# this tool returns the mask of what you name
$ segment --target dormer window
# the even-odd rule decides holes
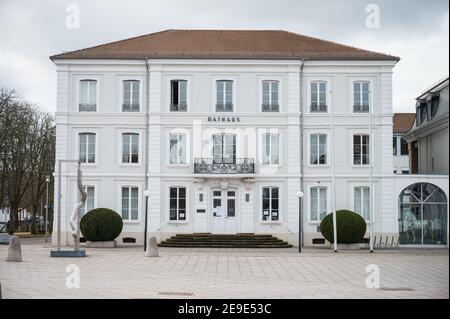
[[[439,95],[433,95],[430,102],[431,106],[431,115],[430,119],[433,119],[435,117],[438,110],[439,100]]]
[[[428,118],[427,103],[426,101],[421,101],[417,109],[417,116],[416,116],[418,123],[417,121],[417,125],[420,125],[424,123],[427,119]]]

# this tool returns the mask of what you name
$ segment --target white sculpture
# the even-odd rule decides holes
[[[85,206],[87,195],[82,183],[82,175],[80,162],[78,163],[77,178],[77,183],[78,189],[80,193],[80,200],[75,206],[71,215],[70,220],[70,225],[72,229],[72,235],[74,239],[74,243],[75,251],[79,251],[80,247],[80,212],[81,208]]]

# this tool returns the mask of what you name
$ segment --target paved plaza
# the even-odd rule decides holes
[[[326,249],[305,249],[301,255],[295,249],[190,249],[168,248],[160,249],[160,257],[154,258],[145,257],[141,247],[132,247],[109,249],[87,249],[87,258],[49,258],[50,246],[38,240],[23,240],[22,251],[24,261],[20,263],[5,262],[8,246],[0,245],[0,279],[3,298],[449,298],[449,258],[447,249],[414,249],[380,250],[373,254],[363,251],[334,253]],[[367,288],[366,279],[375,268],[380,270],[380,288]],[[65,282],[73,283],[69,278],[79,272],[79,287],[68,288]]]

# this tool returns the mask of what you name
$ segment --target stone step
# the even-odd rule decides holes
[[[269,234],[210,234],[205,233],[201,234],[177,234],[162,242],[159,246],[164,247],[206,247],[229,248],[288,248],[293,246],[290,244]]]
[[[253,243],[279,243],[284,241],[276,238],[274,238],[269,240],[265,240],[243,239],[217,239],[219,238],[211,239],[202,239],[204,238],[188,239],[170,238],[165,241],[168,242],[178,242],[182,243],[195,242],[207,242],[216,243],[220,242],[233,243],[246,243],[244,242]]]
[[[207,241],[188,242],[170,241],[165,241],[162,243],[169,244],[192,245],[244,245],[283,245],[288,243],[282,241],[280,242],[244,242],[246,241],[239,242],[235,242],[219,241],[215,242]]]
[[[162,243],[157,246],[164,247],[168,247],[191,248],[290,248],[293,246],[287,243],[283,244],[275,244],[277,245],[271,244],[212,244],[214,245],[210,244],[212,243],[195,245],[189,244],[178,244],[166,243]]]
[[[257,235],[247,234],[243,235],[225,234],[176,234],[177,235],[171,237],[190,238],[194,237],[211,238],[223,237],[230,238],[273,238],[273,236],[271,235]]]

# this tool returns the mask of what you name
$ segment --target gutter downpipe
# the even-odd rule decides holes
[[[302,91],[303,83],[303,71],[305,59],[301,59],[300,73],[299,80],[300,110],[299,121],[300,131],[299,129],[300,135],[299,147],[300,157],[300,173],[299,171],[300,177],[300,191],[304,191],[304,181],[303,177],[304,167],[304,162],[303,158],[304,154],[303,145],[303,105],[304,107],[303,98],[303,89]],[[304,212],[303,209],[303,200],[304,199],[300,198],[299,203],[301,212],[299,220],[300,226],[300,232],[301,239],[299,242],[300,250],[304,243],[303,217]]]
[[[369,242],[370,248],[370,253],[374,253],[374,242],[373,238],[374,220],[373,215],[374,211],[373,194],[373,161],[374,159],[372,155],[373,153],[373,142],[372,117],[373,107],[369,102],[369,187],[370,213],[370,244]],[[372,95],[370,91],[369,97]],[[370,97],[369,100],[370,102]]]
[[[332,105],[331,110],[330,124],[331,128],[331,140],[332,170],[332,203],[333,225],[333,230],[334,252],[336,253],[338,252],[337,245],[337,225],[336,202],[336,192],[335,169],[335,149],[334,144],[335,140],[334,135],[334,108]]]
[[[149,143],[149,113],[150,107],[149,103],[150,101],[149,94],[150,78],[148,61],[148,57],[145,58],[146,72],[146,83],[145,87],[146,97],[146,112],[145,143],[145,190],[148,190],[149,186],[148,184],[149,176],[149,171],[148,173],[149,165],[149,151],[148,147]],[[145,204],[146,209],[145,213],[144,238],[144,251],[146,248],[147,243],[148,215],[148,198],[149,197],[145,196],[146,206]]]

